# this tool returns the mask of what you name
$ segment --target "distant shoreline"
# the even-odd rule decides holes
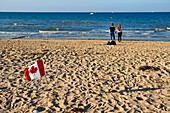
[[[39,38],[28,38],[19,37],[15,38],[0,38],[0,40],[30,40],[34,41],[32,40],[39,41],[43,41],[47,40],[52,41],[52,40],[57,41],[110,41],[110,39],[75,39],[77,38],[73,39],[60,39],[62,38],[57,39],[51,38],[53,39],[43,38],[45,39]],[[136,42],[165,42],[169,43],[170,41],[168,40],[146,40],[132,39],[124,39],[126,40],[122,40],[122,42],[131,42],[129,41]],[[117,40],[118,39],[114,40],[117,41]]]

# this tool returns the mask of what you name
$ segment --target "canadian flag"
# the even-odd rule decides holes
[[[46,72],[45,71],[43,60],[36,60],[38,61],[34,64],[25,68],[24,71],[26,79],[27,80],[29,81],[35,79],[35,78],[39,78],[45,75]]]

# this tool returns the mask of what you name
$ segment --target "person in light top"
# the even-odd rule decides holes
[[[122,38],[122,33],[121,24],[118,24],[116,28],[116,32],[118,33],[118,41],[121,42]]]

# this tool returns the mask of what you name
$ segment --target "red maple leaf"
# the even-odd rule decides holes
[[[30,70],[30,72],[33,73],[31,74],[36,73],[37,69],[38,71],[37,67],[32,66]]]

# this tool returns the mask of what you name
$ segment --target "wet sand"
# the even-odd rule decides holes
[[[106,45],[107,41],[105,40],[34,40],[16,39],[14,40],[0,40],[0,112],[21,113],[29,113],[36,109],[41,113],[62,113],[83,112],[92,113],[125,112],[134,113],[147,112],[151,113],[160,112],[166,113],[170,112],[170,42],[132,41],[127,41],[117,42],[117,46],[111,45]],[[27,66],[31,65],[39,59],[43,59],[46,70],[46,76],[32,81],[26,81],[23,70]]]

